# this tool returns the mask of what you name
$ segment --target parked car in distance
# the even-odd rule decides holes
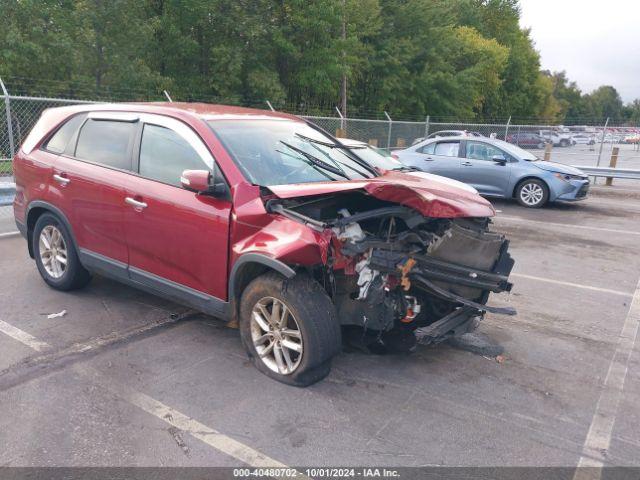
[[[479,132],[475,132],[466,130],[442,130],[429,134],[426,138],[430,139],[431,138],[435,138],[457,136],[483,137]]]
[[[414,176],[465,190],[478,195],[478,191],[470,185],[445,177],[436,175],[421,171],[414,167],[409,167],[401,163],[393,154],[362,141],[351,139],[339,138],[340,143],[362,159],[380,171],[400,171],[404,172],[408,175]]]
[[[426,137],[419,137],[415,139],[412,143],[412,146],[423,141],[426,139],[448,137],[463,136],[480,137],[484,137],[481,133],[473,131],[463,130],[442,130],[430,134]]]
[[[545,139],[553,144],[553,146],[567,147],[575,144],[570,133],[568,132],[560,132],[552,130],[540,130],[539,135]]]
[[[466,189],[397,171],[380,172],[320,128],[300,118],[283,113],[206,104],[159,103],[155,104],[89,104],[45,110],[14,158],[16,224],[44,281],[54,289],[66,291],[84,287],[94,274],[101,274],[228,321],[239,328],[242,344],[255,367],[273,379],[300,387],[322,379],[342,346],[342,329],[358,334],[347,339],[372,350],[411,352],[416,348],[416,331],[421,328],[421,342],[437,343],[472,330],[486,312],[514,315],[513,309],[486,305],[491,292],[510,291],[508,277],[513,266],[505,236],[490,231],[490,219],[496,212],[487,200]]]
[[[593,145],[595,144],[595,140],[593,136],[587,134],[581,133],[577,134],[573,134],[571,138],[575,144],[589,145]]]
[[[523,148],[530,148],[543,149],[548,141],[539,135],[534,133],[523,132],[521,133],[508,134],[506,139],[508,143],[515,144]]]
[[[531,208],[539,208],[549,202],[562,201],[573,201],[585,199],[589,188],[588,176],[576,168],[557,163],[539,160],[535,155],[512,144],[497,139],[459,137],[428,140],[406,149],[394,152],[403,164],[415,167],[427,172],[448,177],[470,184],[482,195],[491,197],[514,198],[523,206]]]

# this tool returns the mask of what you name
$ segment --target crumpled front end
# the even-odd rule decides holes
[[[512,285],[507,280],[514,263],[508,252],[509,242],[502,235],[489,230],[490,218],[434,218],[426,216],[412,208],[374,197],[364,190],[310,197],[268,200],[267,210],[304,223],[331,238],[325,262],[310,269],[331,296],[347,338],[352,344],[372,350],[411,351],[419,338],[424,343],[437,343],[470,330],[486,312],[511,315],[515,313],[512,309],[493,307],[487,304],[490,293],[509,291]]]

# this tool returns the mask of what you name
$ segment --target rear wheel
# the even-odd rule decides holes
[[[330,359],[339,352],[341,347],[341,333],[334,306],[324,290],[311,278],[303,274],[287,279],[276,273],[268,273],[253,280],[243,292],[240,307],[240,329],[242,341],[249,357],[258,370],[270,377],[283,383],[298,386],[306,386],[321,380],[330,372]]]
[[[545,144],[542,142],[540,142],[537,146],[538,149],[543,149],[545,148]]]
[[[44,281],[53,288],[64,291],[72,290],[84,287],[90,280],[91,276],[87,270],[81,265],[70,234],[64,224],[53,214],[46,213],[39,217],[35,224],[32,239],[32,246],[37,267]]]
[[[529,208],[539,208],[543,206],[547,203],[549,196],[549,191],[547,186],[543,181],[536,179],[528,179],[519,184],[516,190],[516,200],[522,205]]]

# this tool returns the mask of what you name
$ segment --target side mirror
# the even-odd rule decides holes
[[[211,173],[206,170],[183,170],[180,180],[183,188],[200,193],[209,191],[211,187]]]
[[[507,163],[507,159],[502,155],[496,155],[492,157],[492,160],[496,163],[501,165],[505,165]]]
[[[230,193],[226,183],[220,174],[217,165],[214,167],[215,171],[213,174],[207,170],[184,170],[180,178],[182,187],[188,190],[194,191],[200,194],[204,194],[220,198],[229,199]]]

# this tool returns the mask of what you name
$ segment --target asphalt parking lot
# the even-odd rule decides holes
[[[409,356],[378,356],[344,352],[336,358],[329,378],[304,390],[269,381],[247,362],[236,330],[226,328],[220,321],[98,277],[83,291],[65,294],[48,288],[41,280],[20,236],[0,237],[0,405],[0,466],[237,466],[279,463],[292,466],[326,465],[447,466],[513,466],[640,465],[640,348],[635,340],[640,314],[640,194],[627,189],[601,192],[578,204],[560,205],[528,211],[511,202],[496,202],[495,229],[508,233],[515,262],[513,293],[492,297],[493,304],[515,306],[517,317],[489,316],[479,328],[507,350],[501,361],[442,345],[421,347]],[[55,319],[46,316],[64,310],[68,313]]]

